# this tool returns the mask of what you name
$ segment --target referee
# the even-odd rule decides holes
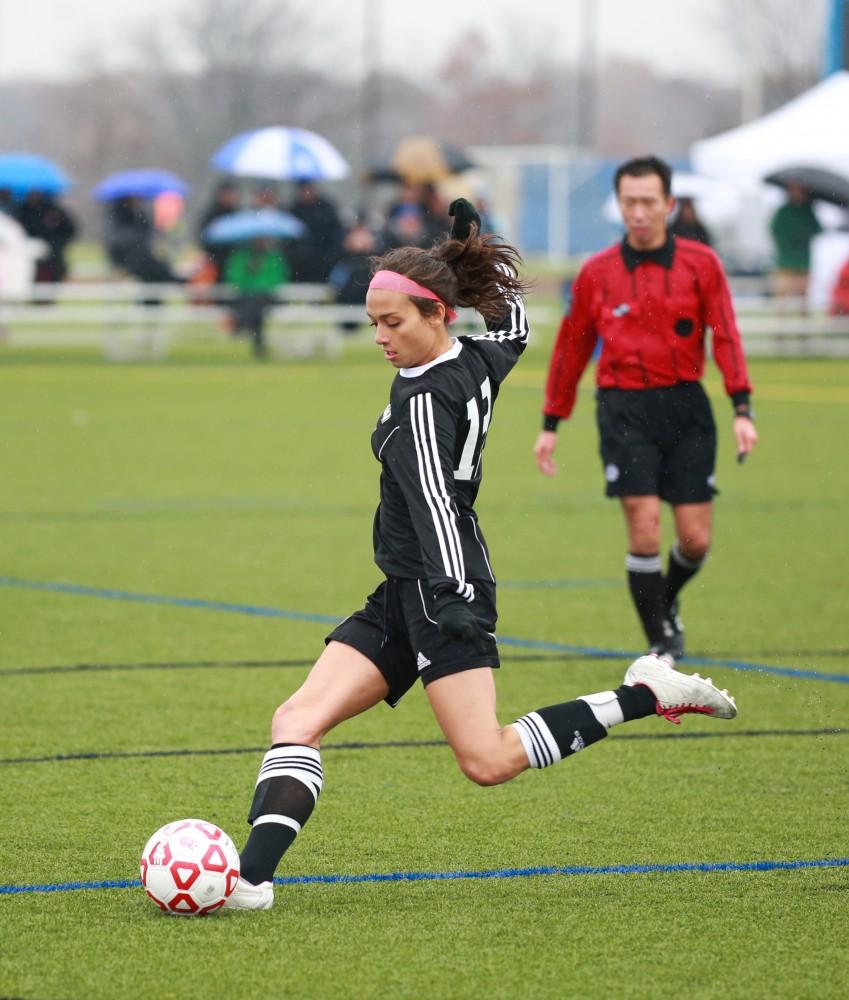
[[[706,326],[712,330],[713,353],[734,411],[733,428],[739,461],[743,461],[758,441],[750,403],[751,387],[725,275],[716,253],[702,244],[670,234],[666,226],[675,203],[671,195],[671,168],[656,156],[632,159],[617,168],[614,187],[627,234],[621,243],[593,256],[584,264],[574,284],[571,309],[562,321],[548,371],[542,431],[535,444],[536,463],[545,475],[554,475],[558,423],[572,414],[580,379],[600,339],[601,351],[596,370],[598,427],[607,496],[620,498],[628,537],[626,568],[630,592],[652,652],[676,658],[684,655],[684,636],[679,614],[679,591],[702,567],[710,547],[715,479],[716,431],[710,404],[700,382],[704,368]],[[662,571],[660,513],[662,500],[672,507],[676,537],[668,556],[666,576]]]

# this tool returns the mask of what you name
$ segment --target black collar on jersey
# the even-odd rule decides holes
[[[639,264],[650,262],[657,263],[670,270],[674,264],[675,244],[675,237],[671,234],[667,234],[666,240],[662,246],[651,250],[641,250],[631,247],[626,238],[623,238],[620,248],[624,264],[629,272],[633,272]]]

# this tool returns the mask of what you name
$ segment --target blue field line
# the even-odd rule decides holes
[[[0,575],[0,586],[45,591],[97,598],[222,612],[334,625],[341,621],[343,616],[336,616],[239,603],[151,594],[60,582],[28,580]],[[686,656],[682,661],[693,666],[728,668],[805,680],[849,684],[849,675],[770,665],[734,659],[722,659],[710,657]],[[625,651],[500,635],[497,642],[503,647],[515,647],[543,651],[575,654],[590,659],[611,659],[632,660],[645,651]]]
[[[133,592],[116,589],[47,581],[37,581],[1,576],[0,586],[54,592],[82,596],[139,603],[164,605],[202,610],[209,610],[264,617],[281,618],[334,625],[341,621],[341,617],[311,613],[307,613],[254,605],[194,598],[189,598]]]
[[[478,870],[372,873],[356,875],[311,875],[278,877],[273,880],[276,885],[387,883],[394,882],[450,881],[464,879],[506,879],[551,876],[580,876],[701,873],[737,873],[783,871],[840,867],[849,867],[848,857],[787,861],[721,862],[697,862],[591,866],[547,866]],[[141,884],[138,879],[127,879],[20,885],[0,885],[0,895],[12,895],[106,889],[138,888]]]

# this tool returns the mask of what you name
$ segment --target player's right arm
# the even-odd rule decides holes
[[[560,421],[569,417],[574,407],[580,379],[590,360],[597,340],[597,332],[593,318],[590,282],[584,269],[579,274],[574,284],[571,309],[562,319],[553,350],[548,373],[543,411],[543,427],[533,447],[538,468],[546,475],[554,475],[557,469],[553,457],[557,440],[557,428]]]

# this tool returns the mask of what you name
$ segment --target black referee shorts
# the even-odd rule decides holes
[[[597,418],[600,434],[600,450],[606,482],[606,496],[613,497],[654,495],[673,505],[711,501],[715,493],[716,430],[709,399],[699,382],[682,382],[673,386],[641,390],[600,389],[597,394]]]
[[[449,640],[440,633],[433,615],[433,597],[425,581],[414,579],[388,578],[367,599],[365,607],[344,620],[326,637],[325,642],[336,641],[352,646],[373,662],[384,676],[390,689],[386,701],[394,707],[420,676],[425,686],[440,677],[479,667],[499,668],[500,664],[494,634],[489,649],[483,654],[470,645]],[[474,581],[475,597],[470,609],[494,632],[497,615],[495,605],[495,585],[490,581]]]

